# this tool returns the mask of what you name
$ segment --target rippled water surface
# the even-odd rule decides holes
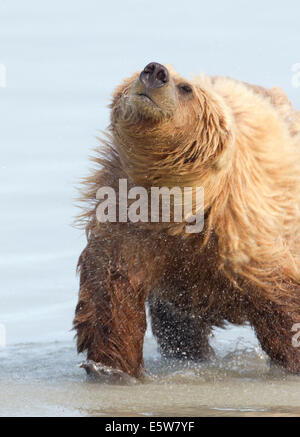
[[[126,416],[300,416],[300,377],[288,375],[281,369],[269,366],[268,360],[258,347],[246,328],[230,328],[219,342],[214,341],[215,345],[224,355],[219,354],[213,362],[200,364],[163,360],[157,352],[155,343],[150,334],[146,337],[145,350],[147,373],[143,381],[116,384],[88,379],[83,370],[79,368],[80,358],[75,354],[74,345],[71,341],[43,342],[12,345],[1,351],[0,380],[1,389],[0,408],[1,415],[11,415]],[[233,342],[233,338],[242,333],[245,337]]]

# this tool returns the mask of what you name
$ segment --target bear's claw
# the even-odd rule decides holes
[[[136,379],[120,370],[105,365],[99,362],[96,362],[92,360],[87,360],[79,364],[79,368],[84,368],[89,376],[102,381],[112,382],[116,382],[131,383],[136,382]]]

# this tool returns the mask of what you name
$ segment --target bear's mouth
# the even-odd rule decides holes
[[[144,93],[138,93],[137,95],[143,99],[143,101],[148,102],[146,103],[150,103],[157,107],[159,106],[152,100],[150,96]]]

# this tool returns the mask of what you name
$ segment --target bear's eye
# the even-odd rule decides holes
[[[185,94],[191,94],[192,92],[193,91],[191,86],[187,84],[181,84],[179,85],[178,86],[179,90]]]

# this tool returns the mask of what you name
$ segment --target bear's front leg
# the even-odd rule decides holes
[[[292,373],[300,373],[300,347],[292,340],[296,333],[294,328],[300,321],[299,307],[299,303],[291,302],[291,305],[283,305],[260,298],[255,303],[253,302],[247,307],[250,323],[254,328],[258,339],[262,348],[268,355],[272,361],[282,366]]]
[[[76,309],[74,324],[77,334],[77,348],[79,353],[87,350],[87,359],[93,361],[97,367],[103,365],[103,369],[111,368],[137,378],[143,374],[143,341],[146,328],[145,301],[146,297],[140,281],[135,273],[129,272],[123,259],[121,260],[117,250],[109,252],[103,246],[102,241],[101,251],[90,243],[82,254],[79,260],[79,266],[81,277],[79,299]],[[88,370],[88,366],[84,366]]]

